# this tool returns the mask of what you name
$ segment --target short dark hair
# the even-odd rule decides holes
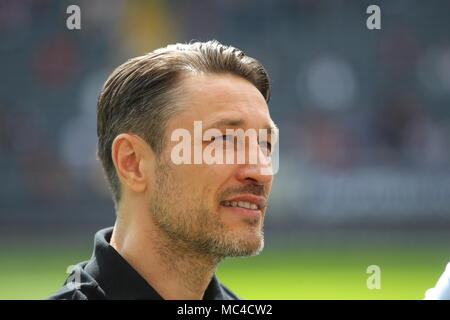
[[[97,105],[97,124],[98,146],[97,155],[101,162],[112,192],[116,207],[121,198],[120,183],[112,159],[111,148],[115,137],[121,133],[128,132],[138,135],[146,141],[157,155],[161,154],[165,144],[165,130],[168,120],[182,108],[177,103],[177,99],[181,94],[179,83],[183,75],[190,73],[215,74],[230,73],[241,77],[252,83],[261,93],[268,103],[270,96],[270,87],[268,74],[265,68],[256,59],[246,56],[244,52],[236,48],[224,45],[215,40],[205,42],[178,43],[161,48],[142,56],[133,58],[116,68],[106,81],[100,93]]]

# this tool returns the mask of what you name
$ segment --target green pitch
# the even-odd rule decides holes
[[[434,285],[450,257],[446,248],[430,247],[424,248],[338,248],[307,248],[275,250],[267,248],[261,255],[250,258],[235,258],[226,260],[219,266],[218,273],[220,280],[244,299],[422,299],[425,291]],[[18,247],[0,250],[0,299],[42,299],[59,288],[66,276],[65,272],[68,266],[82,260],[86,260],[91,256],[90,248],[77,249],[69,248],[38,249]],[[365,284],[370,275],[365,272],[369,265],[378,265],[381,269],[381,288],[369,290]]]
[[[395,249],[372,249],[332,250],[318,249],[281,251],[269,253],[250,259],[235,259],[224,262],[219,268],[219,275],[221,280],[232,288],[245,299],[370,299],[423,299],[424,293],[428,288],[433,287],[441,273],[443,272],[449,256],[441,250],[419,250],[399,248]],[[371,275],[366,272],[369,265],[378,265],[381,271],[380,284],[380,289],[368,290],[367,285],[367,280]]]

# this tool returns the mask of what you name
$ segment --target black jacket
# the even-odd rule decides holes
[[[163,299],[128,263],[109,243],[112,234],[113,226],[99,231],[95,234],[93,255],[89,261],[82,262],[77,264],[62,286],[58,291],[46,299],[53,300],[60,299],[71,300],[110,299],[116,300],[121,299],[150,299],[161,300]],[[239,300],[241,299],[218,281],[216,275],[214,275],[204,294],[204,300]]]

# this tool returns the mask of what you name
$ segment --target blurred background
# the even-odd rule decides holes
[[[229,259],[219,266],[219,278],[245,299],[422,299],[426,289],[433,287],[450,258],[450,18],[450,2],[436,1],[264,0],[129,1],[107,0],[86,1],[0,0],[0,166],[0,299],[42,299],[58,289],[66,277],[67,266],[90,258],[95,230],[113,225],[115,217],[113,203],[95,153],[97,144],[95,110],[99,90],[109,73],[128,58],[143,54],[170,43],[214,39],[239,48],[265,65],[272,79],[271,117],[280,127],[280,167],[275,179],[265,226],[266,249],[260,256],[243,259]],[[366,7],[375,3],[381,7],[381,30],[368,30]],[[66,9],[73,3],[81,8],[81,30],[68,30]],[[381,268],[381,288],[370,290],[366,285],[370,264]]]

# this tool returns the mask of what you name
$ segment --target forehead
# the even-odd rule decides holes
[[[269,122],[270,116],[268,106],[263,96],[255,86],[245,79],[231,74],[194,74],[188,76],[182,80],[182,84],[185,94],[183,103],[185,106],[184,111],[177,117],[179,121],[185,121],[202,120],[206,122],[211,122],[231,117],[243,119],[253,123],[261,121]]]

